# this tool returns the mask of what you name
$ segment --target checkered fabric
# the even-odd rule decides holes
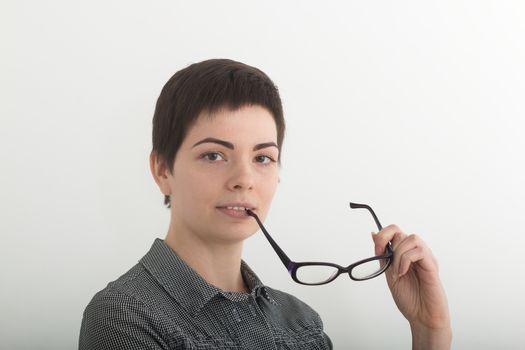
[[[79,350],[137,349],[255,349],[259,350],[274,349],[332,349],[332,343],[323,330],[322,321],[316,312],[300,300],[286,293],[264,286],[255,274],[243,260],[240,270],[251,293],[237,293],[225,292],[209,284],[192,269],[170,248],[160,239],[156,239],[148,253],[130,270],[95,295],[84,311],[79,340]]]

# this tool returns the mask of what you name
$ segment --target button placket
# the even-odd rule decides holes
[[[234,307],[232,311],[233,317],[236,322],[241,322],[242,320],[236,307]]]

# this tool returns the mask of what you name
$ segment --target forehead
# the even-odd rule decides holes
[[[193,126],[189,130],[185,141],[191,141],[200,138],[206,137],[229,138],[231,142],[234,140],[257,143],[258,142],[277,142],[277,130],[275,121],[271,113],[266,108],[256,105],[251,106],[245,106],[235,110],[225,108],[213,113],[204,112],[200,114]]]

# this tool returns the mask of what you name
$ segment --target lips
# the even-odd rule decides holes
[[[253,204],[242,202],[244,203],[228,203],[223,205],[217,206],[217,209],[224,214],[230,217],[237,218],[244,218],[248,217],[248,214],[246,213],[246,209],[255,210],[256,208]]]

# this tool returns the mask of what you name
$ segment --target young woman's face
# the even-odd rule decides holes
[[[252,209],[261,219],[265,218],[278,183],[279,169],[276,124],[271,114],[262,106],[246,106],[234,111],[226,109],[211,116],[202,114],[189,131],[176,155],[172,175],[168,179],[171,190],[172,222],[175,231],[180,230],[195,235],[204,241],[235,242],[245,239],[258,230],[257,222],[245,213],[244,206]]]

